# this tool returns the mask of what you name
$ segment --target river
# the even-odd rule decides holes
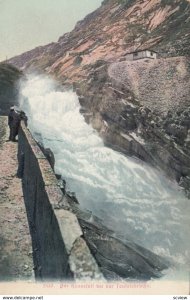
[[[37,76],[30,76],[21,88],[21,95],[20,106],[27,114],[29,118],[29,128],[36,139],[42,141],[45,147],[51,148],[54,153],[56,161],[55,169],[56,173],[61,174],[67,183],[67,189],[75,193],[82,207],[90,210],[96,215],[101,218],[108,227],[156,253],[165,257],[173,263],[173,271],[165,276],[183,278],[187,275],[189,267],[190,247],[188,235],[190,225],[190,202],[176,184],[168,179],[164,175],[148,165],[134,158],[129,158],[105,146],[98,134],[90,125],[86,124],[84,118],[80,113],[80,105],[76,94],[72,91],[58,91],[56,83],[47,77]]]

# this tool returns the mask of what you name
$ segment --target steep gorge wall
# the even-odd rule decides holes
[[[33,244],[33,255],[35,267],[35,272],[36,278],[47,279],[103,279],[103,277],[83,237],[81,228],[75,215],[69,211],[69,205],[65,204],[66,209],[58,209],[58,204],[64,201],[62,193],[58,186],[56,178],[49,164],[28,130],[22,122],[19,134],[19,148],[18,152],[19,166],[19,175],[23,181],[23,190]]]
[[[23,75],[21,71],[20,71],[15,67],[9,64],[5,63],[0,63],[0,115],[7,115],[9,111],[10,106],[14,105],[18,105],[18,93],[19,95],[18,84],[19,80],[22,76]]]
[[[74,85],[75,91],[79,96],[79,100],[82,107],[82,112],[87,122],[92,124],[95,129],[99,131],[105,143],[115,149],[127,155],[133,155],[164,171],[169,177],[176,180],[186,191],[190,191],[190,163],[189,159],[190,135],[189,82],[190,84],[189,57],[173,57],[165,59],[149,60],[146,59],[134,62],[122,61],[109,64],[101,60],[91,68],[91,72],[88,78]],[[189,198],[189,192],[187,194]]]

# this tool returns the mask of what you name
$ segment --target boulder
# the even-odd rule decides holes
[[[95,225],[89,222],[79,219],[79,221],[83,229],[84,236],[86,241],[98,264],[102,269],[104,276],[108,279],[114,279],[116,275],[124,279],[148,280],[152,278],[158,278],[162,276],[162,270],[168,267],[168,264],[158,256],[143,248],[130,241],[125,240],[121,240],[116,237],[113,237],[114,233],[110,233],[108,229],[107,231],[101,228],[101,224]],[[113,274],[113,277],[110,275]]]

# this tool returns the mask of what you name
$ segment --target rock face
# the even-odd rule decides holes
[[[22,75],[22,74],[18,69],[11,65],[5,63],[1,63],[0,66],[0,115],[5,115],[8,113],[10,106],[19,104],[18,103],[18,89],[17,84],[19,79]]]
[[[84,235],[88,245],[95,257],[97,262],[98,262],[105,277],[109,279],[117,278],[116,276],[127,279],[149,280],[148,279],[161,277],[161,271],[167,268],[166,262],[156,255],[141,247],[134,244],[129,241],[122,241],[117,238],[112,236],[106,230],[102,231],[100,226],[98,229],[98,227],[90,223],[81,220],[80,223],[84,231]]]
[[[134,155],[165,171],[171,177],[176,179],[185,188],[189,187],[190,168],[189,153],[190,129],[189,124],[190,66],[189,51],[190,39],[189,25],[190,0],[105,0],[99,8],[77,24],[73,31],[64,35],[55,43],[34,49],[10,60],[15,65],[28,71],[37,70],[48,73],[54,77],[61,83],[65,85],[72,85],[78,95],[81,106],[81,110],[87,122],[91,124],[100,133],[106,144],[128,155]],[[126,61],[125,54],[138,49],[152,49],[158,52],[158,60],[145,59],[132,62]]]
[[[75,84],[75,88],[79,96],[79,100],[83,108],[82,112],[87,122],[91,123],[94,128],[99,131],[106,144],[128,155],[134,155],[165,171],[167,175],[181,182],[185,180],[186,184],[181,186],[188,187],[190,171],[189,150],[189,120],[190,116],[189,105],[190,98],[189,97],[190,77],[189,71],[189,59],[184,57],[176,57],[178,58],[159,59],[155,61],[121,62],[110,64],[103,61],[99,61],[91,67],[90,74],[84,85],[84,80]],[[167,73],[168,75],[174,67],[176,71],[171,74],[169,79],[167,79]],[[96,92],[98,86],[98,96]],[[182,64],[185,67],[181,69]]]
[[[60,209],[65,207],[65,201],[69,204],[70,209],[77,217],[83,232],[84,237],[87,244],[98,264],[100,269],[107,280],[121,280],[125,279],[132,280],[148,280],[152,278],[158,278],[163,275],[162,271],[168,268],[170,264],[163,258],[140,246],[126,239],[125,237],[117,235],[114,232],[103,225],[101,220],[95,216],[89,211],[82,210],[79,204],[76,204],[75,200],[66,193],[64,193],[64,201],[59,203],[59,207]]]

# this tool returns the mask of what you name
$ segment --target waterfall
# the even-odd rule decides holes
[[[84,119],[80,112],[80,105],[76,94],[72,91],[59,91],[55,82],[46,77],[38,76],[30,76],[22,86],[21,91],[20,107],[27,113],[29,120],[29,127],[34,137],[38,140],[42,140],[45,147],[49,147],[54,153],[56,161],[55,169],[56,173],[61,174],[66,181],[68,190],[74,192],[82,207],[90,210],[96,215],[101,218],[108,227],[156,253],[170,259],[179,268],[188,270],[189,250],[189,240],[188,236],[189,228],[190,203],[176,184],[168,179],[160,172],[137,159],[127,157],[105,146],[98,134],[90,125],[86,124]]]

